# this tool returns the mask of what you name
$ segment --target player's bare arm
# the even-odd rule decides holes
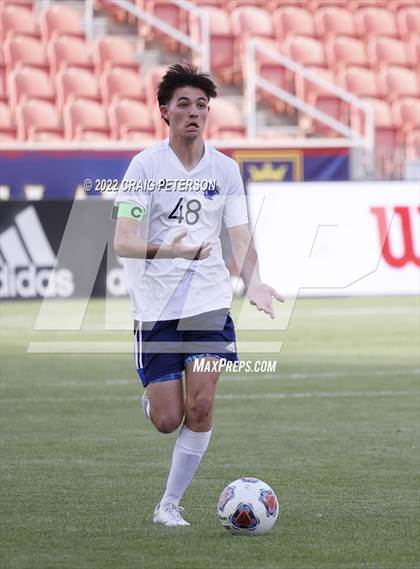
[[[114,248],[117,255],[121,257],[132,258],[145,258],[149,259],[170,258],[182,258],[192,260],[204,260],[212,253],[212,247],[209,242],[204,242],[200,248],[188,246],[183,243],[183,239],[187,235],[187,231],[181,231],[167,244],[161,244],[147,243],[139,237],[139,221],[121,216],[117,221],[114,240]]]
[[[271,316],[271,318],[275,318],[275,313],[273,305],[273,298],[280,302],[284,302],[284,298],[274,289],[270,286],[261,282],[259,271],[259,266],[257,253],[253,244],[251,233],[248,224],[245,224],[229,228],[229,235],[231,243],[233,256],[245,285],[247,297],[252,305],[256,306],[257,310],[262,311]]]

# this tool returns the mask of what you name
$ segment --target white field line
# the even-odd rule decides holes
[[[361,370],[357,372],[325,372],[303,373],[293,373],[283,374],[278,372],[271,374],[263,374],[251,373],[247,375],[234,373],[222,375],[220,382],[233,381],[246,381],[277,380],[275,381],[290,380],[323,379],[330,380],[351,377],[380,377],[398,375],[420,375],[420,368],[411,368],[403,370],[391,370],[387,369],[383,370]],[[130,379],[114,379],[102,381],[81,380],[79,381],[63,381],[55,383],[50,382],[46,383],[39,383],[43,386],[66,387],[96,387],[106,385],[139,385],[140,380],[134,376]],[[0,389],[7,389],[8,385],[3,382],[0,386]]]
[[[295,314],[296,317],[303,320],[308,316],[312,318],[319,317],[353,316],[366,316],[370,315],[379,316],[407,315],[412,316],[418,315],[418,311],[412,307],[388,307],[366,307],[360,308],[354,307],[323,309],[310,309],[302,313],[299,308]]]
[[[414,391],[403,390],[359,391],[327,392],[286,392],[264,393],[257,394],[253,393],[247,394],[226,394],[216,395],[216,399],[223,400],[261,400],[284,399],[317,398],[329,398],[382,397],[393,397],[408,396],[413,397]],[[99,396],[95,397],[87,397],[71,398],[60,397],[38,398],[17,398],[3,399],[0,403],[5,404],[25,403],[27,404],[50,403],[57,403],[104,402],[109,401],[113,402],[120,401],[136,401],[140,398],[136,396],[115,397],[111,396]]]

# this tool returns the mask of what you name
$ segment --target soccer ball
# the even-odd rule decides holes
[[[224,488],[219,498],[217,510],[221,524],[227,529],[236,534],[251,535],[261,535],[266,533],[272,528],[279,514],[279,505],[277,497],[271,487],[261,480],[254,478],[246,478],[245,477],[234,481]]]

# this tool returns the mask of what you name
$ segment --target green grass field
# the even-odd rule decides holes
[[[130,332],[101,332],[103,301],[92,301],[83,332],[32,332],[40,303],[4,303],[2,309],[1,428],[2,434],[1,467],[1,567],[5,569],[335,569],[412,569],[420,567],[418,523],[419,359],[419,299],[411,297],[378,298],[306,299],[298,300],[287,332],[267,332],[262,338],[284,342],[275,375],[227,375],[220,380],[212,443],[183,502],[191,527],[170,529],[152,525],[151,514],[164,486],[175,436],[158,434],[138,410],[139,387],[130,353],[63,354],[27,353],[28,342],[52,340],[131,342]],[[281,501],[281,514],[271,533],[259,538],[231,537],[219,524],[215,511],[218,496],[226,483],[243,475],[260,477],[274,487]],[[247,332],[240,336],[251,341],[254,334]]]

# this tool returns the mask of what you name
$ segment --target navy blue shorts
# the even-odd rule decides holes
[[[134,323],[135,347],[135,361],[137,371],[144,387],[151,383],[182,379],[182,374],[187,365],[196,358],[209,356],[230,361],[237,361],[236,339],[234,325],[229,313],[229,309],[221,309],[181,319]]]

